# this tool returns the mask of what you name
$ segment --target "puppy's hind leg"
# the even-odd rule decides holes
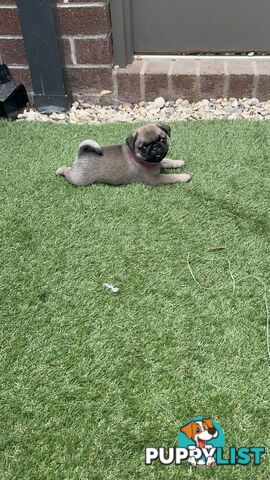
[[[80,157],[86,153],[95,153],[98,155],[103,155],[103,151],[99,144],[97,142],[90,140],[84,140],[79,146],[77,156],[75,160],[74,164],[78,161]],[[62,166],[57,169],[55,173],[58,175],[66,176],[70,171],[72,167],[70,167]]]
[[[80,177],[76,171],[77,170],[72,167],[68,167],[65,166],[58,168],[55,173],[58,175],[64,176],[67,181],[72,184],[76,186],[80,186],[83,184],[80,179]]]
[[[55,174],[61,176],[65,176],[67,172],[70,168],[71,167],[61,166],[63,167],[59,167],[55,172]]]
[[[82,164],[87,160],[91,158],[92,154],[103,156],[103,151],[99,144],[92,140],[84,140],[79,146],[76,158],[72,166],[70,167],[63,166],[58,168],[55,173],[58,175],[64,176],[67,181],[72,184],[77,186],[81,186],[90,183],[85,181],[83,174],[83,168],[80,162],[84,162]]]

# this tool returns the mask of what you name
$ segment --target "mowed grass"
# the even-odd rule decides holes
[[[134,126],[129,124],[99,126],[1,122],[0,126],[1,264],[0,291],[1,295],[0,442],[0,480],[173,479],[267,479],[270,473],[268,454],[264,456],[262,466],[200,468],[192,471],[185,465],[178,466],[144,465],[144,447],[149,446],[176,447],[179,427],[193,416],[212,416],[225,431],[226,445],[238,447],[269,446],[269,366],[264,289],[251,275],[259,277],[269,288],[270,194],[270,122],[218,122],[172,124],[171,157],[186,159],[185,171],[194,174],[190,184],[159,187],[136,185],[117,187],[103,185],[75,188],[54,174],[55,167],[71,163],[78,145],[84,138],[93,138],[102,144],[122,142]],[[104,281],[119,287],[119,293],[114,295],[102,288]],[[195,277],[201,286],[195,284],[188,267],[187,257]],[[228,260],[236,285],[234,295]]]

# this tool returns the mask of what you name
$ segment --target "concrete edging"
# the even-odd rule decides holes
[[[248,98],[255,97],[262,101],[270,100],[270,59],[253,58],[247,57],[239,59],[219,59],[218,57],[207,59],[183,57],[176,60],[172,59],[148,59],[136,60],[125,68],[117,68],[113,73],[114,97],[122,101],[132,102],[151,101],[160,96],[170,101],[180,98],[189,100],[189,102],[196,102],[205,98]]]

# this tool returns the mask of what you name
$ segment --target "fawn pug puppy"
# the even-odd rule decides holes
[[[164,174],[160,172],[161,168],[178,168],[184,165],[183,160],[173,160],[165,158],[169,148],[168,144],[171,133],[171,129],[168,125],[160,123],[161,124],[142,126],[129,135],[125,143],[119,145],[105,146],[101,146],[97,143],[91,140],[86,140],[81,143],[79,147],[76,159],[71,167],[64,166],[57,169],[56,174],[64,176],[67,181],[77,186],[81,186],[96,183],[104,183],[114,185],[137,183],[141,183],[149,185],[159,185],[177,183],[186,183],[191,179],[191,175],[183,173],[181,174]]]

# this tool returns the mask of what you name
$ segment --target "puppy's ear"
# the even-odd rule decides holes
[[[204,418],[203,421],[208,427],[212,429],[213,427],[214,429],[213,423],[211,418],[210,417],[208,418]]]
[[[127,137],[126,142],[130,149],[133,151],[135,150],[135,142],[138,136],[138,132],[136,131],[132,133]]]
[[[160,123],[156,125],[161,129],[170,137],[171,137],[171,129],[169,125],[163,123]]]
[[[196,431],[196,423],[193,421],[191,421],[191,422],[184,426],[180,428],[180,431],[184,433],[188,438],[193,439],[194,439]]]

